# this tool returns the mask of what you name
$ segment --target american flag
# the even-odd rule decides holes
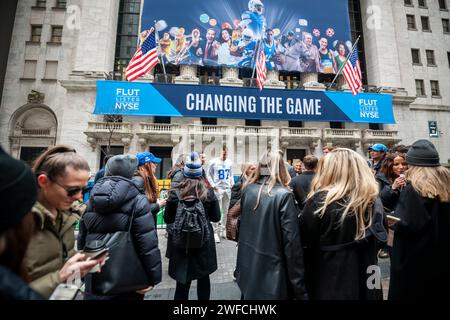
[[[140,77],[144,75],[152,69],[158,62],[158,55],[156,46],[155,33],[152,29],[149,34],[134,55],[126,69],[126,76],[127,80],[131,82]]]
[[[256,81],[260,91],[262,91],[264,82],[266,79],[266,75],[267,71],[266,66],[266,61],[265,57],[264,50],[261,50],[259,57],[256,62],[257,79]]]
[[[355,95],[359,92],[362,87],[362,77],[359,59],[358,58],[358,51],[356,47],[355,47],[345,65],[343,69],[342,68],[342,73],[344,77],[346,82],[351,90],[353,95]]]

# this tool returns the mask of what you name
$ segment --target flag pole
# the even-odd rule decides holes
[[[346,64],[349,58],[353,52],[357,45],[361,36],[359,35],[352,48],[350,52],[346,58],[346,59],[336,74],[331,84],[330,85],[331,88],[337,78],[340,74],[342,70]]]
[[[162,66],[164,76],[164,80],[166,84],[167,82],[167,76],[165,66],[164,59],[162,58],[161,49],[159,45],[159,35],[156,26],[156,20],[154,20],[155,38],[155,40],[159,48],[158,53],[158,59],[160,63]]]

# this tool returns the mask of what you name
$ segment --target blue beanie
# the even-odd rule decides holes
[[[201,161],[198,153],[196,152],[192,152],[187,158],[185,162],[185,166],[183,171],[183,175],[188,178],[197,178],[202,176],[203,175],[203,171]]]

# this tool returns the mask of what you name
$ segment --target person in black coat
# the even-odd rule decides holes
[[[83,250],[88,241],[104,239],[108,234],[127,230],[131,216],[134,210],[134,218],[132,222],[131,231],[136,250],[149,279],[150,287],[136,292],[113,297],[102,297],[94,295],[91,290],[91,275],[86,276],[86,292],[85,299],[143,299],[145,294],[161,281],[162,273],[160,250],[158,248],[158,241],[156,228],[151,213],[150,203],[131,180],[137,166],[137,158],[126,155],[120,155],[112,158],[108,161],[105,171],[105,177],[99,180],[92,191],[87,209],[81,221],[77,245],[79,250]]]
[[[377,265],[377,239],[385,242],[388,238],[383,225],[382,205],[378,199],[377,211],[373,208],[378,194],[378,186],[373,175],[364,158],[352,150],[337,148],[328,154],[319,161],[317,175],[300,218],[302,241],[305,252],[305,268],[306,288],[311,300],[382,300],[381,279],[375,279],[375,283],[369,288],[368,279],[372,274],[369,267]],[[364,184],[359,183],[364,180]]]
[[[164,221],[168,224],[174,223],[180,199],[184,199],[189,196],[193,196],[202,202],[208,222],[209,236],[202,248],[196,249],[188,249],[176,247],[172,241],[173,237],[169,235],[168,241],[169,275],[177,282],[174,300],[188,300],[190,287],[193,280],[197,280],[197,294],[199,300],[209,300],[210,296],[210,282],[209,275],[217,270],[217,260],[213,229],[210,222],[218,222],[220,219],[220,207],[214,192],[211,188],[207,188],[204,179],[201,177],[203,172],[198,153],[194,152],[186,159],[183,173],[185,178],[178,186],[175,190],[170,191],[164,214]],[[177,226],[173,226],[169,231],[171,231]]]
[[[391,154],[387,154],[379,172],[376,175],[376,179],[379,184],[380,198],[385,209],[389,214],[394,211],[399,198],[400,192],[406,183],[404,173],[407,169],[407,166],[404,155]],[[379,252],[378,257],[381,258],[388,258],[390,254],[390,246],[381,244],[383,245]]]
[[[306,169],[300,175],[293,177],[290,183],[290,186],[294,193],[296,200],[302,210],[306,197],[310,191],[311,182],[315,176],[315,171],[317,167],[318,162],[318,158],[312,155],[304,156],[303,163]]]
[[[156,169],[161,160],[160,158],[155,157],[152,153],[148,152],[137,153],[136,157],[138,161],[138,168],[135,174],[132,179],[135,184],[145,195],[150,203],[152,215],[154,219],[156,226],[157,222],[157,215],[162,207],[164,207],[166,203],[166,199],[157,199],[158,189],[158,185],[157,180],[155,175]]]
[[[303,253],[298,222],[298,212],[292,192],[287,188],[290,178],[280,151],[268,151],[259,163],[255,173],[251,178],[242,193],[241,204],[241,214],[237,261],[237,282],[242,294],[242,298],[246,300],[274,300],[307,299],[304,280]]]
[[[408,169],[404,156],[395,154],[388,154],[385,158],[379,173],[376,175],[376,179],[379,184],[380,196],[383,205],[386,209],[390,211],[394,211],[400,194],[401,189],[406,185],[406,181],[404,176],[404,172]]]
[[[391,260],[390,284],[388,300],[442,300],[447,301],[450,297],[450,279],[449,275],[450,265],[450,171],[440,165],[438,153],[432,143],[426,140],[419,140],[414,143],[406,155],[406,161],[409,167],[405,174],[408,182],[401,192],[394,215],[401,220],[392,226],[395,232]]]
[[[2,206],[0,213],[0,301],[15,300],[45,300],[42,296],[29,287],[25,281],[28,275],[24,261],[24,259],[29,242],[33,233],[34,221],[31,209],[37,200],[38,190],[36,179],[30,168],[23,162],[15,159],[10,156],[0,147],[0,199]]]

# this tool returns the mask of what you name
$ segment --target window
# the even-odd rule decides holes
[[[427,65],[432,66],[436,66],[434,52],[433,50],[426,50]]]
[[[59,8],[66,8],[67,0],[56,0],[56,6],[54,7]]]
[[[418,0],[419,9],[420,8],[427,8],[426,0]]]
[[[24,79],[35,79],[36,70],[37,60],[25,60],[23,76]]]
[[[20,154],[20,160],[25,161],[28,165],[32,166],[34,162],[43,152],[47,150],[47,147],[21,147]]]
[[[46,8],[46,0],[37,0],[36,3],[36,7],[41,8]]]
[[[449,19],[442,19],[443,31],[445,33],[450,33],[450,26]]]
[[[413,64],[419,64],[419,65],[421,64],[420,55],[420,50],[418,49],[411,49],[412,59]]]
[[[261,120],[246,119],[245,122],[245,126],[257,127],[261,126]]]
[[[425,96],[424,80],[417,79],[415,80],[416,84],[416,92],[417,96]]]
[[[304,127],[304,123],[301,121],[289,121],[289,127],[294,128],[300,128]]]
[[[41,38],[42,30],[42,25],[35,25],[31,27],[31,42],[40,42]]]
[[[439,83],[440,82],[436,81],[431,80],[430,82],[431,88],[431,95],[434,96],[440,96]]]
[[[407,25],[409,30],[416,30],[416,26],[415,19],[414,15],[407,15]]]
[[[202,125],[217,125],[217,118],[201,118],[201,121]]]
[[[447,7],[446,0],[439,0],[439,8],[442,10],[447,10]]]
[[[171,117],[157,116],[155,117],[154,118],[154,123],[159,124],[170,124],[171,122]]]
[[[421,16],[422,31],[431,31],[429,22],[429,18],[425,16]]]
[[[55,80],[57,79],[57,74],[58,62],[56,61],[46,61],[46,63],[44,79]]]
[[[372,130],[383,130],[383,125],[378,123],[369,123],[369,129]]]
[[[100,170],[103,166],[105,156],[110,155],[119,155],[124,153],[124,147],[122,146],[109,146],[109,150],[108,151],[108,146],[103,145],[102,147],[101,145],[100,158],[100,164],[99,168]]]
[[[123,78],[124,72],[129,62],[136,50],[136,45],[138,40],[139,28],[139,18],[140,14],[141,0],[120,0],[119,9],[119,14],[117,28],[115,55],[114,78],[119,79]],[[155,82],[157,80],[155,76]]]
[[[413,6],[412,1],[413,0],[404,0],[404,5],[407,6]]]
[[[173,147],[156,147],[150,146],[149,151],[155,155],[155,157],[157,157],[161,159],[161,161],[158,165],[155,172],[155,175],[157,179],[166,179],[167,177],[167,173],[172,167],[172,155]]]
[[[61,43],[62,34],[63,28],[62,26],[52,26],[52,33],[50,42],[55,43]]]
[[[330,122],[330,128],[335,129],[344,129],[345,127],[343,122]]]

